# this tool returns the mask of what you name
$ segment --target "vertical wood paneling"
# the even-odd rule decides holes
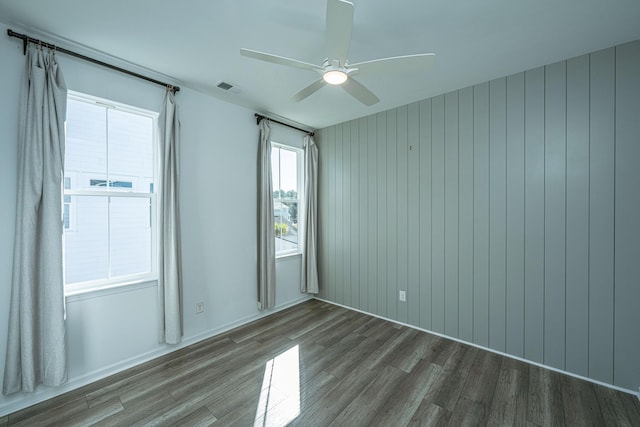
[[[351,155],[351,146],[356,143],[351,138],[351,123],[347,122],[342,125],[343,137],[342,145],[343,157],[342,169],[343,175],[343,198],[342,203],[343,207],[342,212],[342,232],[341,237],[343,246],[342,267],[342,284],[343,302],[346,306],[351,304],[351,290],[353,285],[351,281],[351,248],[352,244],[351,239],[351,184],[352,176]]]
[[[566,171],[566,62],[560,62],[545,67],[545,284],[544,299],[545,314],[544,337],[545,341],[544,363],[564,370],[565,360],[565,259]]]
[[[368,153],[369,149],[367,129],[367,118],[362,118],[358,120],[359,134],[359,150],[358,159],[360,175],[359,182],[358,199],[359,197],[358,210],[359,213],[356,219],[359,227],[359,248],[358,252],[359,262],[358,266],[360,270],[359,273],[359,309],[367,311],[371,311],[369,304],[369,296],[372,290],[369,288],[368,271],[368,247],[369,243],[368,226],[369,221],[368,208]]]
[[[590,301],[589,318],[589,377],[606,382],[613,382],[613,357],[614,315],[613,311],[614,297],[614,147],[615,131],[614,127],[615,89],[615,50],[612,48],[591,54],[590,75],[590,248],[589,297]]]
[[[376,117],[377,135],[377,187],[378,191],[377,204],[377,210],[378,216],[376,237],[377,235],[377,264],[378,272],[377,276],[378,294],[378,314],[382,316],[388,317],[387,278],[387,181],[387,136],[386,113],[378,113]]]
[[[432,156],[431,99],[421,101],[419,114],[420,126],[419,134],[420,140],[420,223],[419,227],[420,245],[420,316],[419,327],[431,330],[432,326],[432,216],[432,193],[431,188],[432,184],[431,175]]]
[[[368,224],[368,275],[369,297],[369,311],[376,314],[380,313],[378,297],[377,251],[378,221],[378,214],[377,203],[378,191],[377,178],[378,172],[377,164],[378,136],[376,124],[376,116],[368,116],[367,121],[368,159],[368,206],[367,210]]]
[[[387,149],[387,226],[386,230],[387,234],[387,316],[393,320],[397,320],[398,293],[397,282],[397,259],[398,241],[397,237],[398,223],[398,202],[397,139],[397,109],[387,111],[387,139],[386,143]]]
[[[343,193],[343,153],[344,151],[343,128],[342,124],[335,126],[335,172],[336,176],[335,183],[335,201],[336,205],[335,214],[335,228],[334,226],[335,235],[334,239],[335,245],[334,267],[335,271],[335,293],[334,297],[336,302],[343,304],[345,303],[344,294],[344,274],[343,261],[344,255],[343,228],[343,202],[344,198]]]
[[[419,162],[420,158],[419,131],[420,127],[419,118],[419,103],[414,103],[408,106],[408,116],[407,120],[408,132],[408,205],[407,214],[408,212],[408,257],[407,261],[408,273],[407,295],[408,323],[414,325],[419,325],[420,321],[420,298],[419,285],[420,279],[419,275],[420,257],[419,225],[420,217],[420,202],[419,198],[420,192]]]
[[[397,108],[397,195],[397,267],[397,289],[406,291],[408,287],[408,187],[408,110],[407,106]],[[408,318],[407,302],[398,302],[398,309],[397,320],[406,323]]]
[[[459,288],[459,338],[469,342],[473,342],[473,247],[474,242],[473,219],[474,152],[473,139],[473,88],[469,87],[459,91],[459,178]]]
[[[640,386],[640,365],[638,361],[640,354],[640,341],[638,330],[640,323],[640,311],[637,306],[640,301],[640,264],[638,245],[640,241],[640,191],[638,187],[640,180],[640,169],[638,165],[640,158],[640,42],[632,42],[616,48],[616,163],[615,222],[616,226],[615,245],[616,260],[615,265],[615,344],[614,375],[615,383],[623,387],[633,390]]]
[[[507,235],[506,248],[506,352],[523,358],[524,352],[524,312],[525,308],[524,291],[524,229],[525,183],[524,173],[525,167],[524,140],[525,126],[524,97],[524,72],[507,77],[507,122],[506,173],[507,177],[506,196],[507,205],[506,218]]]
[[[458,109],[458,92],[452,92],[445,95],[445,155],[444,163],[445,183],[444,204],[445,214],[444,218],[445,246],[445,271],[444,276],[445,282],[445,326],[444,330],[447,335],[458,336],[459,292],[459,271],[458,244],[459,216],[458,207],[459,181],[458,177],[459,145],[458,128],[459,124]]]
[[[474,86],[474,343],[487,347],[489,343],[489,83]]]
[[[328,227],[329,241],[327,247],[328,250],[337,246],[336,235],[336,229],[337,219],[336,214],[338,197],[336,187],[337,172],[336,170],[337,162],[332,162],[329,168],[329,191],[335,199],[336,203],[332,203],[329,209],[329,223]],[[336,301],[337,272],[336,271],[336,250],[332,249],[328,255],[327,258],[331,264],[330,270],[326,273],[330,280],[328,287],[328,297]],[[330,134],[329,139],[330,142],[328,155],[333,159],[337,159],[336,146],[336,125],[329,129]]]
[[[349,220],[350,230],[349,242],[350,246],[350,255],[349,259],[350,271],[351,275],[347,277],[351,285],[350,306],[360,309],[360,287],[359,274],[360,270],[359,217],[359,181],[360,177],[359,134],[359,127],[357,121],[351,121],[350,126],[351,135],[350,142],[350,162],[351,166],[350,173],[350,197],[349,201],[350,207],[350,216]]]
[[[322,296],[334,301],[596,379],[632,389],[640,385],[640,341],[637,334],[640,266],[638,256],[640,196],[640,136],[640,41],[477,85],[326,129],[320,130],[320,255]],[[407,303],[398,302],[398,290],[407,290]]]
[[[322,298],[331,299],[330,289],[335,285],[335,281],[332,256],[334,251],[330,249],[334,246],[330,228],[335,225],[334,217],[331,216],[331,212],[335,210],[335,203],[328,203],[324,202],[318,205],[322,214],[319,219],[318,228],[321,233],[321,241],[318,242],[319,257],[322,262],[318,272],[320,283],[319,293]],[[324,145],[319,148],[319,166],[321,182],[318,200],[321,201],[333,200],[334,192],[334,188],[332,185],[335,175],[333,169],[335,165],[332,147],[334,143],[335,134],[333,126],[320,131],[319,135],[316,138],[319,144]]]
[[[527,359],[542,363],[544,351],[544,249],[544,143],[544,68],[538,68],[525,72],[525,343],[524,354]]]
[[[432,99],[432,163],[431,167],[432,177],[432,300],[431,304],[432,316],[432,329],[437,332],[444,333],[445,313],[445,289],[444,285],[445,275],[445,229],[445,166],[445,137],[444,133],[445,127],[445,106],[444,96],[439,96]]]
[[[490,131],[490,162],[489,189],[490,233],[489,240],[490,244],[489,285],[489,346],[500,351],[505,351],[506,341],[506,203],[506,77],[490,82]]]
[[[588,356],[589,260],[589,56],[586,55],[567,61],[567,170],[566,212],[567,218],[566,231],[566,369],[584,376],[588,376]]]

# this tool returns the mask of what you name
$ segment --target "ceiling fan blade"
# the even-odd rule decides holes
[[[370,106],[378,102],[379,102],[379,98],[368,89],[360,83],[352,78],[350,76],[347,81],[341,85],[344,89],[347,92],[359,101],[365,105]]]
[[[350,68],[358,68],[358,74],[375,74],[390,73],[413,72],[422,71],[431,67],[435,61],[435,54],[431,53],[419,54],[402,56],[385,58],[358,63],[349,65]]]
[[[327,0],[326,25],[326,48],[329,61],[338,60],[341,66],[345,64],[351,40],[351,35],[353,22],[354,6],[352,2],[341,0]]]
[[[292,97],[292,101],[299,102],[316,92],[327,84],[323,79],[319,79],[321,80],[316,81],[303,89],[297,93]]]
[[[325,70],[323,68],[317,65],[312,64],[292,59],[280,56],[270,54],[248,49],[242,48],[240,50],[241,55],[252,58],[281,65],[303,69],[317,71],[322,72]]]

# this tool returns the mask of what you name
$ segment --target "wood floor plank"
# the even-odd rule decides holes
[[[444,366],[446,362],[456,348],[453,341],[443,338],[436,336],[432,336],[432,342],[427,352],[422,358],[429,361],[432,363]]]
[[[66,419],[76,415],[82,413],[88,409],[88,405],[84,396],[80,396],[61,405],[54,408],[49,408],[39,413],[36,413],[27,418],[22,419],[18,421],[14,420],[10,414],[9,418],[9,425],[16,426],[50,425],[61,424]]]
[[[444,364],[444,368],[433,387],[424,399],[434,403],[450,412],[453,411],[462,392],[465,383],[469,374],[471,365],[478,351],[477,348],[455,342],[453,345],[454,349],[449,358]]]
[[[395,425],[405,425],[409,423],[418,409],[424,398],[435,382],[443,369],[440,365],[434,364],[429,361],[422,359],[414,368],[411,373],[402,380],[388,399],[380,407],[373,418],[373,424],[386,426]]]
[[[370,370],[365,367],[359,366],[344,377],[330,390],[307,408],[306,412],[302,414],[291,424],[295,426],[320,425],[328,425],[360,392],[364,388],[376,378],[376,372]]]
[[[601,413],[605,425],[618,425],[626,427],[631,427],[632,425],[627,414],[626,408],[623,405],[618,393],[614,390],[600,386],[595,386],[594,390],[598,400]]]
[[[527,420],[538,425],[565,425],[565,418],[562,398],[561,385],[561,375],[555,372],[531,364],[530,369],[528,398],[527,409]]]
[[[568,423],[585,426],[596,426],[605,425],[600,406],[593,384],[578,380],[574,378],[566,376],[562,376],[561,381],[561,387],[563,404],[565,419]]]
[[[387,340],[384,346],[381,346],[363,360],[362,362],[368,369],[372,369],[382,364],[386,360],[393,357],[394,352],[399,348],[401,348],[415,336],[414,331],[408,328],[397,329],[397,332]]]
[[[429,401],[423,400],[423,401],[409,422],[409,426],[428,426],[439,427],[448,425],[452,414],[445,409]],[[383,427],[381,423],[379,427]]]
[[[77,412],[70,416],[64,418],[62,424],[66,427],[82,427],[88,425],[94,425],[116,414],[122,413],[125,409],[118,397],[115,397],[110,400],[102,404],[89,408],[85,411]]]
[[[212,425],[217,419],[209,410],[207,407],[203,406],[177,421],[176,425],[182,426],[199,427],[203,427]]]
[[[0,427],[19,425],[80,425],[84,426],[183,425],[243,426],[256,424],[305,426],[348,425],[400,426],[409,425],[521,425],[525,426],[562,425],[605,425],[640,426],[640,404],[636,396],[600,386],[444,338],[318,300],[310,300],[275,314],[184,348],[44,402],[0,418]]]
[[[500,370],[503,357],[494,353],[483,351],[478,351],[472,363],[465,383],[462,392],[462,396],[466,397],[476,402],[484,404],[487,408],[491,407]]]
[[[178,375],[185,375],[198,369],[202,360],[206,358],[212,363],[217,360],[232,354],[236,346],[230,339],[226,338],[221,340],[213,340],[209,345],[201,347],[190,353],[182,352],[173,359],[164,358],[154,365],[152,361],[147,363],[148,369],[144,371],[140,371],[128,377],[119,375],[113,383],[107,384],[87,393],[87,400],[90,407],[108,401],[114,396],[123,397],[129,392],[134,395],[134,390],[142,390],[148,393],[150,387],[159,388],[171,381]]]
[[[334,427],[348,425],[368,425],[375,415],[376,411],[383,402],[395,391],[397,384],[409,375],[393,366],[388,365],[357,395],[333,421],[330,425]]]
[[[488,418],[488,425],[495,426],[501,426],[505,425],[516,426],[525,426],[527,417],[527,395],[528,371],[511,368],[512,365],[503,362],[497,380]]]
[[[301,327],[293,332],[289,332],[288,336],[291,340],[295,340],[306,334],[316,333],[329,328],[330,323],[336,319],[345,309],[340,310],[325,310],[316,312],[317,317],[308,320],[310,321],[301,322]]]
[[[457,402],[447,425],[454,427],[474,427],[480,425],[485,425],[488,415],[488,407],[483,403],[477,402],[466,397],[461,397]]]
[[[377,349],[381,347],[385,343],[373,338],[364,338],[358,345],[340,355],[339,360],[327,369],[331,374],[337,377],[342,377],[352,370],[361,363],[361,361],[371,354]]]
[[[625,412],[628,418],[631,420],[632,424],[640,426],[640,402],[637,396],[634,396],[630,394],[622,393],[618,393],[619,397],[626,411]]]
[[[166,389],[154,395],[148,395],[143,399],[130,402],[129,406],[125,406],[123,411],[113,414],[94,424],[96,426],[102,427],[105,426],[129,426],[134,424],[140,420],[148,417],[165,409],[173,406],[176,402]]]

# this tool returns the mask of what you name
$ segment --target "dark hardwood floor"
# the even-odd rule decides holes
[[[513,425],[640,426],[640,403],[636,397],[426,333],[316,300],[311,300],[268,317],[2,418],[0,426],[27,425],[123,425],[235,425],[356,426],[451,425]]]

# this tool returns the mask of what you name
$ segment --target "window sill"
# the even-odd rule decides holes
[[[285,261],[296,257],[300,257],[301,259],[302,253],[300,252],[296,252],[294,253],[289,253],[276,256],[276,262],[283,261]]]
[[[156,287],[158,283],[157,279],[145,278],[121,283],[98,286],[91,288],[80,289],[69,291],[65,291],[65,297],[67,302],[71,302],[100,297],[125,292],[129,292],[140,289],[152,287]]]

